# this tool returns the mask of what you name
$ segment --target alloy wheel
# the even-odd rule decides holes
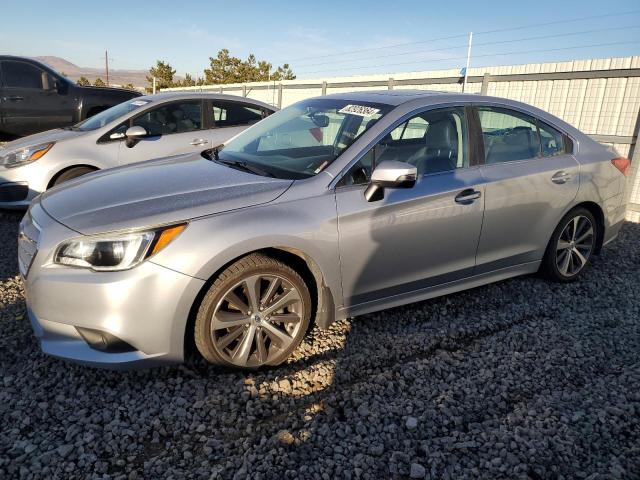
[[[281,276],[257,274],[244,278],[226,291],[216,306],[210,325],[213,345],[219,355],[232,364],[242,367],[257,367],[261,365],[279,363],[283,354],[294,342],[301,327],[304,307],[301,295],[291,282]]]
[[[556,250],[556,265],[560,273],[566,277],[572,277],[578,274],[584,267],[587,263],[593,250],[595,237],[593,224],[589,218],[583,215],[577,215],[569,220],[563,229],[558,239]]]

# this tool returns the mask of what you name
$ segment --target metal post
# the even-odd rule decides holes
[[[152,91],[153,94],[156,94],[156,87],[157,83],[155,75],[153,78]]]
[[[109,86],[109,76],[108,57],[108,52],[109,51],[105,50],[105,61],[106,79],[106,85]]]
[[[221,85],[219,88],[219,93],[222,94],[223,92],[223,88]]]
[[[394,82],[395,83],[393,78],[389,78],[388,81],[388,90],[393,90],[394,86]]]
[[[636,182],[638,176],[640,176],[640,169],[632,167],[640,162],[640,150],[638,143],[640,140],[640,110],[637,117],[632,140],[633,143],[630,145],[628,157],[631,161],[632,169],[632,173],[635,169],[635,177],[630,177],[626,183],[624,195],[624,201],[627,205],[627,218],[629,218],[629,212],[640,212],[640,199],[637,194],[632,199],[631,195],[633,192],[633,186]]]
[[[464,78],[463,83],[462,90],[463,94],[465,92],[467,80],[468,72],[470,64],[471,50],[472,44],[473,32],[469,33],[468,47],[466,63]]]
[[[283,86],[281,82],[278,86],[278,108],[282,108],[283,92]]]
[[[328,82],[324,81],[322,83],[322,94],[323,96],[327,94],[327,83]]]
[[[242,87],[242,96],[245,97],[247,96],[247,89],[246,85],[243,84]]]
[[[488,91],[488,88],[491,76],[489,73],[485,73],[483,77],[481,88],[481,95],[487,95]]]

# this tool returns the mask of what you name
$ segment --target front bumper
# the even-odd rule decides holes
[[[30,202],[40,193],[46,190],[48,181],[48,173],[36,162],[28,164],[14,168],[8,168],[0,166],[0,208],[11,209],[23,209],[29,206]]]
[[[25,279],[28,316],[44,353],[87,365],[118,369],[182,362],[184,355],[184,336],[190,309],[205,282],[147,261],[130,270],[118,272],[94,272],[89,270],[52,265],[50,261],[55,246],[61,241],[77,234],[51,219],[36,202],[30,212],[41,231],[37,252]],[[114,336],[133,347],[128,351],[107,352],[91,347],[76,327],[103,332]]]

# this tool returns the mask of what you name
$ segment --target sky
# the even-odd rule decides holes
[[[389,1],[367,0],[279,1],[261,2],[248,0],[224,1],[111,1],[107,2],[65,0],[63,7],[57,8],[49,1],[3,0],[0,34],[0,54],[34,56],[57,55],[83,67],[103,67],[105,50],[109,51],[110,67],[116,69],[148,69],[159,59],[167,61],[181,74],[199,75],[219,49],[228,48],[233,55],[244,58],[251,53],[276,65],[289,62],[298,78],[306,78],[458,68],[465,65],[469,32],[474,32],[470,66],[482,66],[640,55],[640,3],[636,0],[610,0],[606,2],[590,0],[538,0],[534,2],[460,0],[453,2],[422,0]]]

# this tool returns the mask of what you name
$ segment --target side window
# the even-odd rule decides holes
[[[427,121],[421,117],[414,117],[395,128],[390,134],[393,140],[424,138],[428,125]]]
[[[247,126],[256,123],[267,116],[267,112],[259,107],[251,105],[226,102],[217,102],[213,101],[213,118],[215,123],[215,127]]]
[[[492,164],[534,158],[540,155],[540,144],[535,119],[524,114],[506,109],[486,107],[479,107],[478,112],[484,140],[485,164]]]
[[[552,127],[540,121],[538,123],[541,143],[542,153],[543,156],[547,157],[564,154],[566,150],[565,149],[563,134]]]
[[[372,170],[383,161],[394,160],[405,162],[417,166],[419,175],[431,174],[449,171],[468,166],[467,140],[467,131],[464,108],[447,108],[424,112],[399,125],[386,135],[365,155],[359,160],[341,180],[340,185],[352,185],[368,183]]]
[[[42,90],[47,77],[46,73],[40,69],[30,64],[24,62],[8,61],[2,62],[2,70],[3,82],[5,87],[10,87],[34,89]]]
[[[142,126],[147,130],[148,134],[154,136],[158,135],[196,131],[202,129],[202,108],[200,99],[166,104],[151,109],[134,119],[131,126]]]

